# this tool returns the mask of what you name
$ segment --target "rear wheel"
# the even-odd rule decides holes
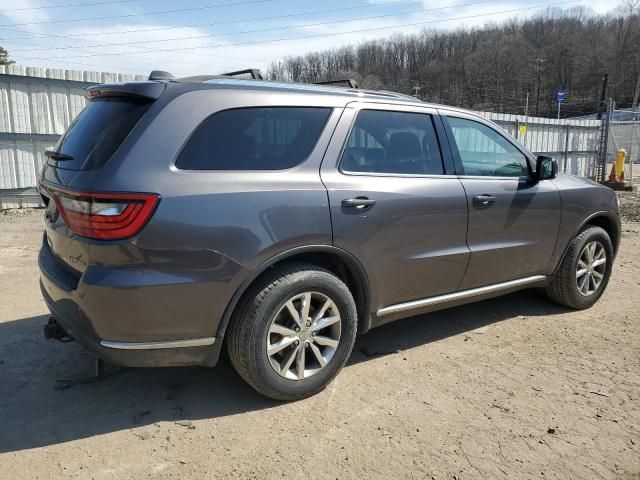
[[[603,228],[593,226],[587,228],[574,238],[561,264],[546,289],[549,299],[566,306],[577,309],[583,309],[591,307],[602,295],[608,283],[612,268],[613,254],[613,247],[609,236]]]
[[[251,386],[264,395],[279,400],[294,400],[304,398],[321,391],[337,374],[347,361],[352,349],[357,329],[357,317],[355,303],[351,294],[343,282],[330,272],[312,265],[296,264],[277,269],[265,277],[249,291],[233,319],[227,339],[230,359],[236,370]]]

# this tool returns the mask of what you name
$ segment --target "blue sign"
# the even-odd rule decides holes
[[[555,93],[555,98],[556,102],[562,102],[566,101],[567,94],[565,89],[557,89]]]

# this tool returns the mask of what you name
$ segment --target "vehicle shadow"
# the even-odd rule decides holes
[[[223,361],[215,368],[110,369],[102,379],[92,379],[94,365],[92,356],[75,343],[67,344],[44,340],[42,331],[47,315],[0,323],[0,453],[17,451],[71,441],[162,421],[192,420],[230,416],[245,412],[278,407],[280,403],[266,399],[252,390],[234,372],[228,361]],[[527,322],[519,315],[530,317],[560,313],[567,311],[551,303],[534,291],[524,291],[496,299],[412,318],[381,327],[358,339],[349,366],[397,350],[406,350],[494,323],[509,320]]]
[[[517,292],[501,297],[400,320],[374,329],[359,338],[350,359],[349,364],[355,364],[376,357],[395,353],[399,350],[406,350],[507,320],[521,321],[524,328],[525,322],[533,321],[530,317],[534,317],[566,313],[570,310],[548,300],[540,289],[530,289]]]

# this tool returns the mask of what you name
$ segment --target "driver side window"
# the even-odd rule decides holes
[[[526,157],[520,151],[498,132],[479,122],[461,118],[448,117],[448,121],[453,133],[456,145],[460,155],[465,175],[481,176],[514,177],[528,176],[529,174]]]

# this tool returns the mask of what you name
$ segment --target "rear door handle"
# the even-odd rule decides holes
[[[489,207],[493,205],[496,201],[497,200],[495,196],[484,194],[482,195],[474,196],[473,198],[473,202],[474,206],[479,207]]]
[[[376,200],[370,199],[366,197],[355,197],[357,198],[346,199],[342,200],[342,207],[349,208],[365,209],[366,208],[371,207],[376,204]]]

